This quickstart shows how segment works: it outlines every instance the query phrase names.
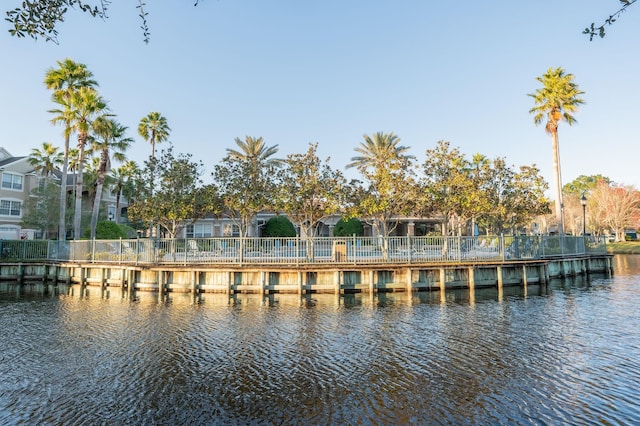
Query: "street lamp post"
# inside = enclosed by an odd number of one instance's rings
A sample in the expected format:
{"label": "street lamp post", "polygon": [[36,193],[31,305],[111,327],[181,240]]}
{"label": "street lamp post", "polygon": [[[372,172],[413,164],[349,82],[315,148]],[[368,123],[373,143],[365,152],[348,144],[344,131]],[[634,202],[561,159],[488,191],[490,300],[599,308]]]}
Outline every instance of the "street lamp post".
{"label": "street lamp post", "polygon": [[580,200],[582,206],[583,212],[583,236],[586,236],[586,209],[587,199],[585,195],[584,196],[584,192]]}

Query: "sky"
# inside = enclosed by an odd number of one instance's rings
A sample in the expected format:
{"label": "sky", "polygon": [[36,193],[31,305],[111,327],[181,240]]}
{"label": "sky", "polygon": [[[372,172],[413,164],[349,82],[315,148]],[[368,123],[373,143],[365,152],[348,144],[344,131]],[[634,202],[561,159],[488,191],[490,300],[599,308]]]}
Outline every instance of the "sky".
{"label": "sky", "polygon": [[[640,137],[640,54],[640,5],[632,7],[610,28],[606,37],[592,41],[581,31],[592,22],[600,23],[620,6],[618,0],[455,1],[383,0],[201,0],[195,8],[192,2],[147,1],[150,42],[145,45],[135,0],[112,2],[107,20],[93,19],[72,10],[59,28],[59,44],[9,36],[9,22],[0,22],[0,99],[0,145],[15,156],[28,155],[45,141],[63,147],[62,127],[50,124],[51,94],[43,84],[44,73],[65,57],[87,65],[100,85],[98,89],[119,121],[128,127],[135,142],[128,155],[140,164],[151,154],[151,146],[136,133],[139,120],[153,110],[167,117],[175,153],[187,153],[204,163],[204,181],[210,181],[210,173],[238,137],[263,137],[268,146],[278,145],[280,157],[306,151],[310,143],[318,143],[318,153],[351,179],[357,172],[344,169],[366,134],[394,132],[422,164],[426,151],[444,139],[470,159],[477,152],[492,159],[502,156],[510,166],[536,165],[553,189],[551,140],[542,126],[535,126],[530,110],[534,105],[530,94],[542,86],[535,79],[554,66],[573,74],[586,102],[575,115],[577,125],[560,124],[559,135],[563,184],[583,175],[604,175],[617,183],[640,188],[638,145]],[[19,6],[15,0],[4,8]]]}

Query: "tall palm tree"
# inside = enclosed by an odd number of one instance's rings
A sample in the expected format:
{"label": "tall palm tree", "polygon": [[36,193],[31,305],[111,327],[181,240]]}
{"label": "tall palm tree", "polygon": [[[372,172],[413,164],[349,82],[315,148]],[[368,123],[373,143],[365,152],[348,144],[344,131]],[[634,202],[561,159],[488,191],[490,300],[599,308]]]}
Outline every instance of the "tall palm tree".
{"label": "tall palm tree", "polygon": [[244,162],[245,161],[257,166],[278,166],[283,164],[283,159],[270,158],[278,152],[278,144],[269,147],[266,145],[262,137],[257,138],[246,136],[244,141],[239,138],[235,138],[235,142],[238,146],[240,150],[235,150],[227,148],[227,153],[230,159]]}
{"label": "tall palm tree", "polygon": [[94,137],[91,140],[91,148],[93,152],[99,153],[99,160],[97,168],[97,175],[94,200],[91,221],[91,239],[95,239],[96,229],[104,184],[107,176],[111,169],[111,158],[119,162],[124,162],[126,159],[126,152],[133,142],[132,138],[126,137],[127,127],[120,124],[114,119],[104,117],[100,117],[93,122]]}
{"label": "tall palm tree", "polygon": [[[66,110],[66,117],[69,121],[70,129],[77,134],[78,141],[77,146],[78,150],[76,187],[75,194],[75,205],[73,227],[74,239],[79,239],[81,235],[81,224],[83,181],[83,173],[85,149],[88,141],[92,121],[97,117],[106,113],[107,109],[106,103],[94,88],[82,87],[72,93],[68,101],[69,110]],[[64,98],[56,97],[53,99],[66,107],[67,103]]]}
{"label": "tall palm tree", "polygon": [[116,195],[116,209],[115,220],[118,224],[120,221],[120,201],[122,196],[129,198],[131,191],[132,178],[136,175],[138,168],[136,163],[132,160],[128,160],[119,167],[115,169],[112,169],[112,177],[114,184],[114,188]]}
{"label": "tall palm tree", "polygon": [[528,96],[534,97],[535,106],[528,111],[534,115],[534,123],[538,125],[546,121],[544,130],[551,135],[552,141],[553,164],[555,185],[555,203],[556,217],[559,235],[564,235],[564,230],[562,186],[558,133],[558,126],[560,121],[566,121],[570,126],[577,122],[572,114],[578,110],[579,105],[584,104],[584,100],[579,97],[585,92],[579,90],[572,74],[566,74],[562,68],[549,68],[546,73],[535,79],[544,86]]}
{"label": "tall palm tree", "polygon": [[28,160],[31,165],[34,166],[35,171],[40,173],[43,177],[48,178],[52,176],[54,172],[62,162],[62,156],[57,147],[48,142],[43,142],[41,148],[33,148]]}
{"label": "tall palm tree", "polygon": [[347,164],[346,168],[374,168],[385,167],[389,161],[400,158],[411,159],[415,159],[415,156],[406,154],[410,147],[399,145],[401,139],[392,132],[388,134],[381,132],[376,132],[373,136],[363,135],[364,141],[354,150],[361,155],[351,157],[351,163]]}
{"label": "tall palm tree", "polygon": [[71,125],[67,118],[70,106],[69,101],[72,93],[81,87],[90,87],[94,88],[98,86],[97,82],[93,79],[93,75],[84,64],[77,63],[68,58],[62,61],[57,61],[58,68],[52,68],[48,69],[45,75],[44,83],[48,90],[53,90],[53,98],[58,99],[57,103],[65,107],[58,116],[52,120],[53,125],[61,121],[65,125],[64,134],[64,145],[60,194],[60,216],[58,230],[58,240],[62,240],[66,239],[66,225],[65,221],[66,213],[66,208],[67,190],[66,186],[69,160],[69,144],[71,133]]}
{"label": "tall palm tree", "polygon": [[155,157],[155,144],[163,142],[168,139],[171,130],[167,123],[167,119],[158,112],[152,112],[141,119],[138,128],[138,134],[150,143],[152,148],[151,157],[153,160]]}

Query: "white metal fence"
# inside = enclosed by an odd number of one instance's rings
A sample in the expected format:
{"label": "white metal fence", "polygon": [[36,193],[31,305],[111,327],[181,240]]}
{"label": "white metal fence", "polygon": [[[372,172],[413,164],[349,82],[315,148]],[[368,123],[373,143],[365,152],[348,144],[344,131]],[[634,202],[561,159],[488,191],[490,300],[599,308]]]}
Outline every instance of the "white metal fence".
{"label": "white metal fence", "polygon": [[604,238],[560,236],[487,236],[465,237],[354,237],[320,237],[311,239],[291,238],[204,238],[182,239],[139,239],[60,241],[34,240],[0,240],[0,261],[40,261],[44,260],[128,264],[231,264],[235,265],[264,264],[296,265],[318,263],[337,263],[348,264],[472,262],[535,259],[606,253],[606,243]]}

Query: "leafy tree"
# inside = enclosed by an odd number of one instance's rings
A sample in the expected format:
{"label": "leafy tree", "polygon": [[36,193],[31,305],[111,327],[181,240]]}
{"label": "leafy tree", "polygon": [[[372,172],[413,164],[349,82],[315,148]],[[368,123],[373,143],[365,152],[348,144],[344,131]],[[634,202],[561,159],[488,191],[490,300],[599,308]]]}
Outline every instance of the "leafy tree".
{"label": "leafy tree", "polygon": [[[175,237],[185,225],[192,223],[201,218],[211,210],[210,196],[203,190],[201,178],[203,163],[193,161],[191,154],[184,154],[174,155],[172,146],[163,151],[159,159],[152,158],[147,162],[136,180],[136,193],[130,201],[128,212],[130,220],[156,224],[162,227],[171,239]],[[158,188],[154,187],[156,176],[159,183]]]}
{"label": "leafy tree", "polygon": [[295,237],[297,234],[294,226],[290,220],[287,217],[278,215],[270,218],[267,222],[264,229],[263,234],[264,237]]}
{"label": "leafy tree", "polygon": [[485,156],[477,152],[473,157],[467,168],[467,172],[472,183],[472,190],[469,196],[467,208],[468,213],[471,217],[471,234],[474,235],[476,227],[476,220],[479,215],[491,208],[487,194],[487,187],[490,182],[490,177],[492,173],[492,162]]}
{"label": "leafy tree", "polygon": [[370,224],[378,235],[389,236],[397,228],[399,216],[409,214],[414,208],[413,199],[409,195],[414,191],[412,176],[413,161],[415,157],[407,154],[409,147],[399,145],[400,138],[392,133],[377,132],[373,136],[363,135],[364,141],[355,150],[359,155],[353,157],[347,167],[356,167],[364,180],[364,186],[355,187],[353,204],[348,213],[348,217],[361,217]]}
{"label": "leafy tree", "polygon": [[359,219],[355,218],[343,219],[341,218],[336,224],[333,229],[333,236],[350,236],[354,235],[359,236],[364,236],[364,229],[362,223]]}
{"label": "leafy tree", "polygon": [[601,175],[593,175],[589,176],[581,175],[575,179],[571,182],[564,185],[563,190],[563,194],[575,194],[581,196],[583,194],[587,194],[596,188],[601,181],[605,181],[608,185],[612,183],[610,179]]}
{"label": "leafy tree", "polygon": [[638,210],[640,207],[640,194],[634,187],[614,184],[610,184],[603,180],[599,182],[596,188],[591,192],[591,196],[588,199],[587,210],[589,213],[589,223],[592,227],[591,229],[597,229],[596,233],[600,234],[604,231],[612,230],[615,234],[616,241],[625,241],[625,228],[637,226]]}
{"label": "leafy tree", "polygon": [[[60,195],[59,199],[63,201],[67,200],[67,177],[69,165],[70,147],[70,138],[72,131],[72,124],[73,118],[71,100],[72,94],[81,87],[96,87],[97,83],[93,78],[93,74],[87,69],[86,65],[75,62],[68,58],[57,62],[59,68],[51,68],[47,70],[44,80],[45,85],[48,89],[53,91],[52,99],[62,108],[48,111],[57,115],[51,120],[52,124],[63,123],[65,127],[64,130],[64,143]],[[60,222],[58,226],[58,239],[62,240],[66,239],[66,202],[61,202],[59,208],[60,209],[59,218]]]}
{"label": "leafy tree", "polygon": [[272,157],[278,152],[277,144],[270,147],[265,145],[263,138],[255,138],[246,136],[245,141],[235,137],[235,142],[240,149],[238,150],[227,149],[227,155],[219,164],[214,167],[213,176],[217,193],[223,205],[223,212],[231,218],[240,230],[240,234],[244,237],[248,236],[252,221],[257,213],[274,205],[271,195],[275,192],[274,177],[277,169],[283,161]]}
{"label": "leafy tree", "polygon": [[132,198],[135,190],[135,186],[133,182],[133,179],[136,175],[138,171],[138,166],[133,160],[127,160],[126,162],[116,169],[112,169],[112,175],[111,175],[113,183],[114,191],[116,195],[116,205],[115,222],[120,224],[120,205],[122,197],[128,199]]}
{"label": "leafy tree", "polygon": [[399,145],[401,139],[392,132],[388,134],[381,132],[377,132],[373,136],[363,135],[364,140],[355,150],[359,155],[355,156],[351,158],[351,163],[347,164],[346,168],[367,169],[376,169],[385,167],[390,162],[394,162],[399,159],[402,160],[412,160],[416,157],[406,154],[410,147]]}
{"label": "leafy tree", "polygon": [[301,236],[308,238],[312,237],[314,231],[320,220],[338,211],[342,203],[343,188],[345,180],[340,171],[335,170],[330,167],[328,158],[323,161],[317,156],[317,144],[310,144],[306,153],[289,155],[285,161],[285,165],[279,174],[276,195],[276,209],[286,213],[291,220],[299,225]]}
{"label": "leafy tree", "polygon": [[579,105],[583,104],[584,100],[579,96],[585,93],[579,90],[572,74],[566,74],[562,68],[550,68],[541,77],[537,77],[537,81],[542,83],[543,87],[538,89],[533,94],[529,94],[534,100],[535,106],[528,111],[534,115],[534,123],[538,125],[546,121],[545,128],[546,132],[550,134],[552,138],[553,164],[554,169],[556,217],[559,235],[563,235],[563,213],[562,184],[558,135],[558,126],[560,121],[564,120],[570,125],[577,122],[572,114],[578,110]]}
{"label": "leafy tree", "polygon": [[268,146],[265,143],[263,137],[253,138],[255,137],[246,136],[244,141],[239,138],[234,139],[240,150],[235,150],[227,148],[227,153],[230,158],[236,161],[244,162],[248,162],[256,167],[269,166],[279,166],[284,162],[280,159],[272,157],[278,152],[278,145]]}
{"label": "leafy tree", "polygon": [[155,158],[155,145],[159,143],[167,141],[170,133],[171,129],[168,125],[166,118],[158,112],[152,112],[141,119],[138,128],[138,134],[150,143],[152,151],[151,152],[151,158]]}
{"label": "leafy tree", "polygon": [[99,153],[99,162],[97,168],[97,174],[95,195],[92,212],[90,239],[96,238],[96,229],[104,184],[111,169],[111,156],[118,162],[123,162],[126,158],[125,152],[133,142],[132,138],[126,136],[127,127],[120,124],[114,119],[105,117],[101,117],[94,121],[93,126],[95,136],[91,138],[91,150]]}
{"label": "leafy tree", "polygon": [[38,229],[42,231],[44,240],[49,238],[49,231],[55,230],[58,219],[59,210],[58,206],[60,205],[58,186],[50,180],[46,180],[44,186],[38,186],[32,190],[30,196],[24,203],[24,212],[22,218],[22,227]]}
{"label": "leafy tree", "polygon": [[536,216],[549,213],[549,203],[545,195],[548,185],[540,173],[539,169],[534,166],[520,166],[518,172],[514,173],[513,178],[509,186],[509,191],[510,197],[508,198],[509,204],[507,207],[512,216],[512,225],[515,229],[531,222]]}
{"label": "leafy tree", "polygon": [[[593,175],[589,176],[581,175],[571,182],[564,185],[563,190],[565,221],[570,224],[571,232],[575,235],[582,233],[583,227],[589,229],[595,236],[600,236],[606,227],[607,209],[595,202],[592,195],[597,189],[600,184],[610,186],[612,183],[610,179],[601,175]],[[583,211],[582,199],[583,195],[588,202]],[[582,222],[586,219],[586,223]]]}
{"label": "leafy tree", "polygon": [[423,165],[423,174],[420,183],[421,192],[424,196],[424,205],[433,206],[434,212],[439,213],[442,219],[442,235],[448,235],[451,221],[456,217],[473,217],[469,209],[469,196],[474,191],[473,183],[468,177],[469,164],[458,148],[451,149],[449,141],[438,141],[436,148],[426,150],[425,155],[426,159]]}
{"label": "leafy tree", "polygon": [[83,173],[85,150],[88,140],[92,121],[97,117],[106,113],[107,109],[107,105],[97,92],[93,88],[87,87],[81,87],[71,93],[68,99],[64,93],[54,94],[54,100],[63,107],[59,110],[52,110],[51,112],[60,113],[59,117],[64,115],[64,120],[68,122],[69,129],[77,133],[78,143],[77,174],[75,194],[74,230],[74,239],[79,239],[81,234],[81,221],[83,181]]}
{"label": "leafy tree", "polygon": [[30,165],[34,166],[34,170],[46,178],[51,178],[62,162],[62,158],[61,154],[58,150],[58,148],[47,142],[43,142],[41,148],[33,148],[28,160]]}
{"label": "leafy tree", "polygon": [[274,176],[276,171],[271,165],[257,168],[250,162],[236,160],[226,156],[219,164],[215,165],[212,174],[214,182],[215,192],[219,195],[222,206],[222,213],[229,217],[238,227],[240,231],[240,235],[244,237],[248,236],[251,225],[257,213],[273,207],[273,201],[271,196],[275,191]]}

